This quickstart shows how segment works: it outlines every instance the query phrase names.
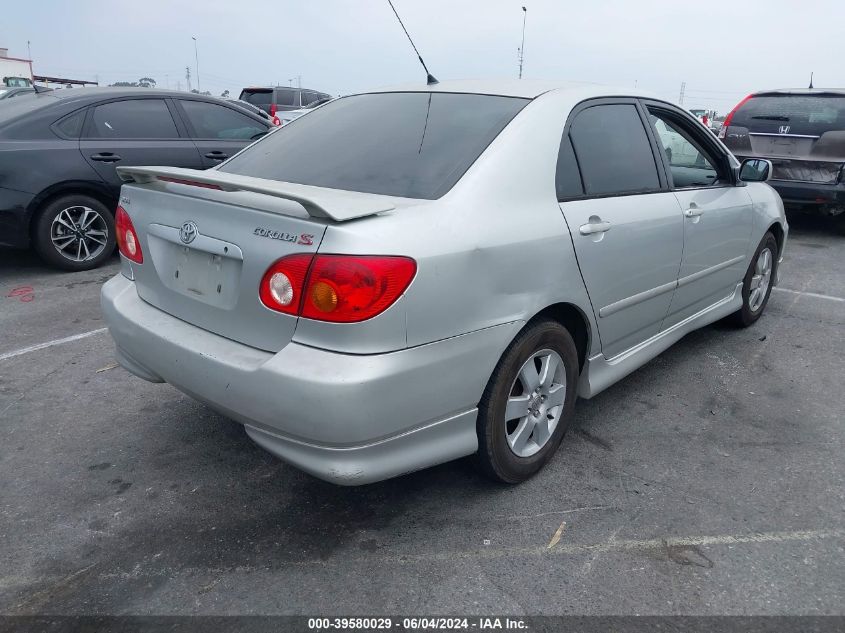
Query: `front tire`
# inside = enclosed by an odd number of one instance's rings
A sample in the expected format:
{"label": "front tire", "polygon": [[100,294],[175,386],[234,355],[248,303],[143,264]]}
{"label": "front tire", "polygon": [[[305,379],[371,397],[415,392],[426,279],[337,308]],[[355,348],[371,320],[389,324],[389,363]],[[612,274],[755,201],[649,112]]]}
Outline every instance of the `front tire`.
{"label": "front tire", "polygon": [[89,196],[78,194],[69,194],[51,200],[41,209],[34,224],[33,243],[38,254],[46,263],[61,269],[71,271],[83,271],[99,267],[115,250],[115,229],[113,216],[106,206],[98,200]]}
{"label": "front tire", "polygon": [[516,338],[504,353],[493,373],[480,401],[477,428],[479,443],[477,459],[481,471],[496,481],[512,484],[525,481],[541,469],[556,451],[571,422],[576,398],[578,373],[578,353],[570,333],[556,321],[542,320],[528,325]]}
{"label": "front tire", "polygon": [[778,247],[777,240],[771,232],[767,232],[756,250],[743,281],[742,292],[742,307],[731,316],[735,324],[741,327],[748,327],[757,321],[763,313],[768,302],[776,272],[778,259]]}

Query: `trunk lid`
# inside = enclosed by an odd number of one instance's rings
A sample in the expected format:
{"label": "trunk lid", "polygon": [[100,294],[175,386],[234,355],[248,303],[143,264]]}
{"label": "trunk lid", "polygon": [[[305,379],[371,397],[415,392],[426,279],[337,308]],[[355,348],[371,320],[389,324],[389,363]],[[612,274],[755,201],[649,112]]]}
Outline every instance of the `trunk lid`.
{"label": "trunk lid", "polygon": [[[259,300],[259,286],[264,273],[277,259],[292,253],[314,253],[317,249],[333,216],[355,218],[392,208],[381,196],[350,194],[347,204],[343,204],[344,193],[325,190],[304,193],[300,186],[257,179],[205,171],[140,167],[119,169],[121,177],[134,183],[123,186],[120,203],[131,218],[140,242],[144,260],[142,265],[131,264],[138,294],[143,300],[176,317],[222,336],[262,350],[278,352],[292,339],[298,318],[267,309]],[[159,180],[178,177],[182,182]]]}

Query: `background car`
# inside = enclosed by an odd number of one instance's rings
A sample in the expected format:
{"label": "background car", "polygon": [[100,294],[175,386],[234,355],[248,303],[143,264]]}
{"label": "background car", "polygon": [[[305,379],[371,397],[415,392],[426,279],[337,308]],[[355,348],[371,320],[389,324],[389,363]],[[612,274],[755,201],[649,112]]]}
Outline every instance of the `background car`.
{"label": "background car", "polygon": [[4,87],[0,86],[0,100],[8,99],[25,95],[30,95],[30,94],[51,92],[53,89],[40,86],[8,87]]}
{"label": "background car", "polygon": [[83,270],[97,267],[114,251],[114,214],[122,182],[115,171],[115,166],[164,165],[202,169],[217,165],[272,129],[272,123],[224,100],[181,92],[147,89],[85,88],[50,92],[23,99],[15,99],[0,107],[0,246],[33,247],[46,262],[66,270]]}
{"label": "background car", "polygon": [[751,94],[738,104],[726,118],[719,136],[738,158],[760,157],[769,159],[773,165],[772,185],[780,194],[788,208],[831,216],[837,216],[840,229],[845,231],[845,90],[801,89],[797,90],[772,90]]}
{"label": "background car", "polygon": [[276,117],[271,117],[268,112],[257,106],[246,101],[238,99],[226,99],[231,104],[248,111],[275,125],[280,125]]}
{"label": "background car", "polygon": [[239,99],[260,107],[267,112],[271,117],[286,112],[312,108],[333,98],[329,94],[305,88],[281,87],[255,87],[242,89]]}

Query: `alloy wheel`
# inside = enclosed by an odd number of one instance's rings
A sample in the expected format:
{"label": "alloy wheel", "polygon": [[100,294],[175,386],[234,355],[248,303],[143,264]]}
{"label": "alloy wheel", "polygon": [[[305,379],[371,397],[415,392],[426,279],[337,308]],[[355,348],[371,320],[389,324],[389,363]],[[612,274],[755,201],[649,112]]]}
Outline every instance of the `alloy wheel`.
{"label": "alloy wheel", "polygon": [[533,354],[522,366],[512,385],[505,412],[506,435],[508,444],[512,452],[519,457],[529,457],[535,454],[550,440],[560,420],[566,396],[566,372],[564,364],[559,354],[551,349],[544,349]]}
{"label": "alloy wheel", "polygon": [[760,309],[767,295],[771,281],[771,277],[773,266],[773,255],[770,248],[764,248],[757,257],[754,273],[751,278],[748,303],[750,311],[755,312]]}
{"label": "alloy wheel", "polygon": [[100,213],[87,206],[73,206],[64,209],[58,213],[51,224],[50,231],[50,238],[57,252],[65,258],[74,262],[81,262],[91,260],[100,255],[106,247],[108,242],[108,225]]}

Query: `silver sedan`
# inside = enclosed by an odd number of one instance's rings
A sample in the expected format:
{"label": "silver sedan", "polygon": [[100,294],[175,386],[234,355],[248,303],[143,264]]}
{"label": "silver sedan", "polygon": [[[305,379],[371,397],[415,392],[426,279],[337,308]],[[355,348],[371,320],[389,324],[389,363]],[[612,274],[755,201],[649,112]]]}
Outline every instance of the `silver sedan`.
{"label": "silver sedan", "polygon": [[555,85],[518,81],[445,83],[346,96],[320,107],[208,171],[160,167],[117,168],[125,182],[115,220],[123,271],[102,288],[102,305],[121,365],[145,380],[168,383],[243,424],[252,439],[273,454],[318,477],[345,485],[368,483],[473,454],[482,470],[499,481],[517,483],[533,475],[551,458],[572,422],[576,397],[591,398],[696,329],[727,316],[740,326],[751,326],[764,312],[789,232],[780,198],[766,183],[772,166],[762,159],[739,164],[720,141],[687,112],[652,95],[591,85]]}

